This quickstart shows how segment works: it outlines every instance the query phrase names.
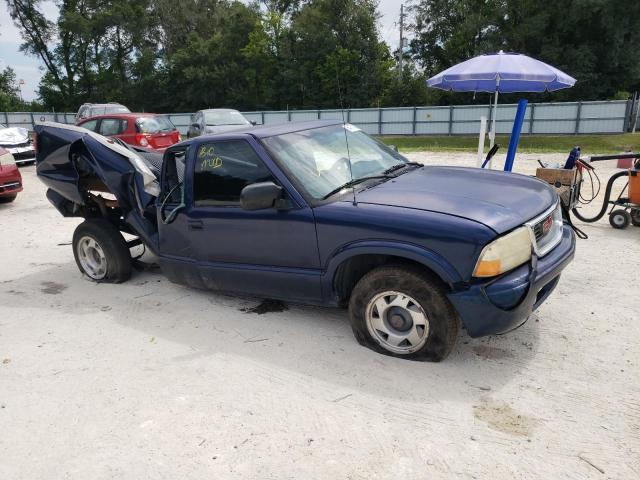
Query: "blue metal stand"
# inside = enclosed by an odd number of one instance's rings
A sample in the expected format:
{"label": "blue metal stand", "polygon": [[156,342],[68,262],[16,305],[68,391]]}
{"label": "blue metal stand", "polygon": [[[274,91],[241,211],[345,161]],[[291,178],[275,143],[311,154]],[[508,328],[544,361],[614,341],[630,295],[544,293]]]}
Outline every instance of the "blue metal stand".
{"label": "blue metal stand", "polygon": [[504,167],[504,171],[512,172],[512,170],[518,145],[528,103],[527,99],[521,99],[519,101],[511,135],[506,159]]}

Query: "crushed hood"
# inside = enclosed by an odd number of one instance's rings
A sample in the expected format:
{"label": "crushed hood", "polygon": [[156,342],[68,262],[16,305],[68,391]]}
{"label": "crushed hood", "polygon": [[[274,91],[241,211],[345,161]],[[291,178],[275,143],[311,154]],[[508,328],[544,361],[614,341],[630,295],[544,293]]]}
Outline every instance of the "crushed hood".
{"label": "crushed hood", "polygon": [[407,173],[361,192],[357,196],[358,202],[433,211],[453,215],[482,223],[500,234],[519,226],[543,212],[557,202],[557,193],[549,185],[532,177],[499,171],[457,167],[424,167]]}
{"label": "crushed hood", "polygon": [[29,132],[27,129],[19,127],[0,128],[0,145],[12,145],[26,143],[29,139]]}
{"label": "crushed hood", "polygon": [[82,136],[87,136],[91,138],[112,151],[126,158],[140,175],[143,181],[144,191],[150,195],[156,197],[159,195],[160,191],[158,180],[149,167],[140,156],[111,139],[91,131],[82,127],[52,122],[42,122],[40,126],[65,130],[79,134]]}

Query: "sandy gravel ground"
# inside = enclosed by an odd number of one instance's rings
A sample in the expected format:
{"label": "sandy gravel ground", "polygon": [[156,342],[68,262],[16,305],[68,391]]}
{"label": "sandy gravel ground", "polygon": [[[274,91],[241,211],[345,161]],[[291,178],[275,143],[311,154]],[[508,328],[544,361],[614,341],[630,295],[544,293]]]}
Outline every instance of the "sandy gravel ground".
{"label": "sandy gravel ground", "polygon": [[[292,306],[286,311],[260,315],[243,311],[260,300],[225,296],[172,285],[156,270],[138,272],[124,285],[96,285],[83,279],[76,268],[69,243],[77,220],[61,218],[47,203],[32,166],[22,169],[26,189],[13,205],[0,205],[0,479],[295,479],[631,479],[640,477],[640,272],[640,227],[614,231],[605,220],[582,227],[591,237],[578,243],[578,252],[551,298],[518,330],[504,336],[472,340],[462,333],[454,353],[442,364],[417,363],[385,357],[362,348],[353,340],[345,311]],[[410,157],[427,163],[474,164],[474,155],[418,153]],[[517,170],[532,174],[538,154],[519,157]],[[598,168],[605,179],[615,170],[604,165]]]}

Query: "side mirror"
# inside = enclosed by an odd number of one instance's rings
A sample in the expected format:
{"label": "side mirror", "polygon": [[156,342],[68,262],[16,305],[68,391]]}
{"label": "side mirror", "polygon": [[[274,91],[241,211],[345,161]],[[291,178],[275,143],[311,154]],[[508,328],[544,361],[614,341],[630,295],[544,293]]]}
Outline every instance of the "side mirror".
{"label": "side mirror", "polygon": [[243,188],[240,197],[240,205],[243,210],[257,210],[273,208],[277,206],[278,200],[282,198],[283,189],[272,182],[263,182],[259,183],[254,183]]}
{"label": "side mirror", "polygon": [[399,152],[399,150],[397,146],[395,145],[388,145],[388,149],[389,148],[394,151],[397,152]]}
{"label": "side mirror", "polygon": [[257,122],[252,120],[251,122],[250,120],[250,124],[253,126],[256,126],[257,124]]}
{"label": "side mirror", "polygon": [[191,127],[195,129],[200,129],[200,125],[197,123],[193,123],[192,122]]}

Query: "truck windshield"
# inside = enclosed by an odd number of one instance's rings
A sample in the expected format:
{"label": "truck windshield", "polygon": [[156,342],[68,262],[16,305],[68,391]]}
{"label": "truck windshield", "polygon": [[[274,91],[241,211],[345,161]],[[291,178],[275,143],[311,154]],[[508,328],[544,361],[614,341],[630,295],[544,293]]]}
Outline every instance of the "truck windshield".
{"label": "truck windshield", "polygon": [[406,158],[368,135],[355,126],[348,124],[340,124],[284,134],[263,139],[264,143],[272,155],[289,174],[294,177],[300,187],[316,200],[321,200],[328,194],[350,181],[383,174],[389,169],[409,162]]}

